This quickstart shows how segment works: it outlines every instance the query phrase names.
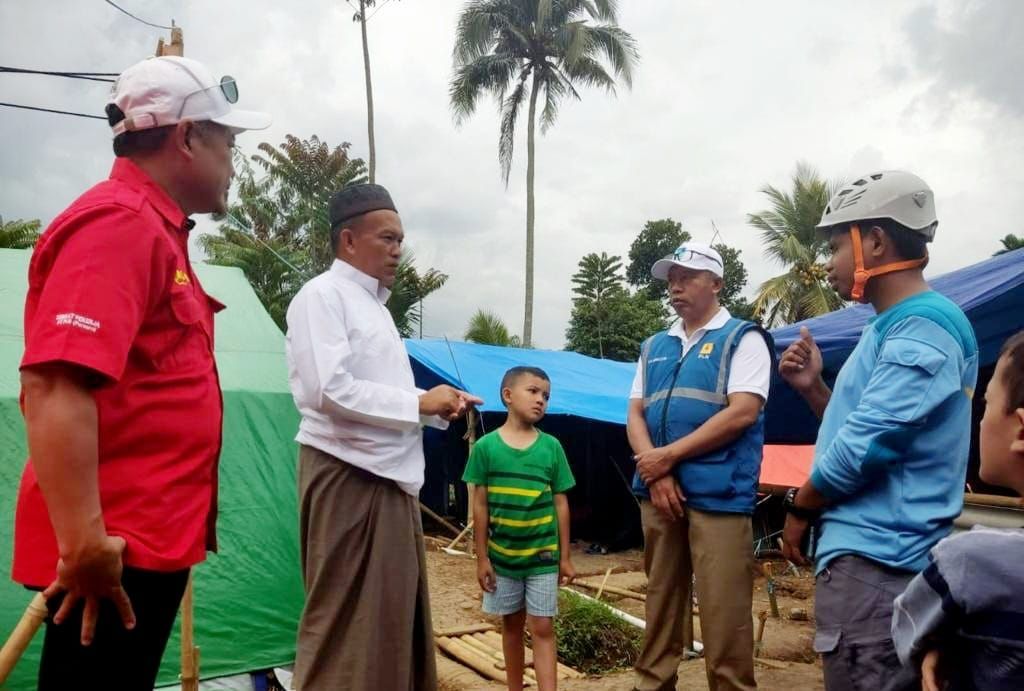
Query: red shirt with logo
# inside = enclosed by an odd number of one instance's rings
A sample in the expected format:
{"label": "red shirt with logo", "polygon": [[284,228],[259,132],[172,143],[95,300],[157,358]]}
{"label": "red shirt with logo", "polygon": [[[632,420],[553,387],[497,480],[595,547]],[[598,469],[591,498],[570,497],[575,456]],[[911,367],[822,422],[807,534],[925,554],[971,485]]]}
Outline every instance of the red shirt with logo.
{"label": "red shirt with logo", "polygon": [[[207,549],[215,549],[217,465],[221,444],[223,407],[214,357],[214,313],[224,307],[204,292],[189,263],[187,243],[191,223],[172,199],[143,170],[126,158],[117,158],[109,179],[93,187],[56,218],[41,238],[31,259],[24,320],[25,350],[21,367],[57,362],[74,364],[98,374],[99,385],[93,390],[98,414],[98,468],[100,496],[107,533],[126,539],[125,565],[157,571],[181,570],[203,560]],[[30,458],[21,479],[15,521],[13,579],[26,585],[46,586],[54,579],[58,555],[57,543]]]}

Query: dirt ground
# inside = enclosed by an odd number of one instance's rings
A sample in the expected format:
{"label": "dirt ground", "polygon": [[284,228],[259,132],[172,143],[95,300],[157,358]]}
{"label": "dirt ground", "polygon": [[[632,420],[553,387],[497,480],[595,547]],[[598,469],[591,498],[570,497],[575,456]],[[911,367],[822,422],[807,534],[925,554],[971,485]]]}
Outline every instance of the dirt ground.
{"label": "dirt ground", "polygon": [[[808,569],[801,569],[800,574],[784,573],[788,566],[785,562],[773,562],[777,599],[781,618],[767,618],[760,657],[771,662],[772,666],[755,664],[759,689],[793,691],[818,691],[824,688],[820,663],[812,649],[813,629],[813,578]],[[438,542],[428,541],[427,557],[434,627],[438,629],[488,621],[500,628],[500,618],[485,615],[480,608],[481,593],[476,583],[474,559],[467,556],[452,556],[440,551]],[[635,550],[604,555],[590,555],[583,552],[584,545],[573,545],[573,560],[579,575],[600,581],[608,567],[615,567],[607,584],[640,592],[646,589],[646,579],[642,570],[642,552]],[[596,677],[560,682],[560,688],[572,691],[606,691],[632,688],[633,675],[627,670]],[[703,658],[684,662],[680,665],[678,687],[699,691],[708,689]],[[759,563],[755,579],[753,613],[756,626],[758,612],[770,610],[766,582]],[[643,618],[644,606],[642,601],[605,594],[602,599],[614,607]],[[468,691],[478,689],[499,689],[503,686],[474,675],[475,681],[454,687],[442,684],[444,691]],[[790,620],[790,614],[794,608],[803,610],[808,616],[808,620]],[[695,619],[695,636],[700,640],[699,623]]]}

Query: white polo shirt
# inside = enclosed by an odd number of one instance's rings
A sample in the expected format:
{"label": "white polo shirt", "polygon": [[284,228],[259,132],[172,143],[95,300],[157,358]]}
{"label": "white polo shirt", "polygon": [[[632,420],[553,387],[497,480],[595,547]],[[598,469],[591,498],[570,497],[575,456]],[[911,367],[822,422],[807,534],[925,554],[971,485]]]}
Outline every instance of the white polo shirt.
{"label": "white polo shirt", "polygon": [[[726,389],[727,394],[744,392],[756,394],[766,401],[769,393],[771,374],[771,356],[764,338],[755,331],[748,331],[740,340],[733,352]],[[706,325],[687,336],[682,319],[678,321],[668,330],[668,335],[678,338],[682,341],[684,355],[703,337],[706,332],[723,328],[731,317],[727,309],[722,307]],[[643,379],[642,362],[638,361],[637,371],[631,388],[630,399],[643,399]]]}

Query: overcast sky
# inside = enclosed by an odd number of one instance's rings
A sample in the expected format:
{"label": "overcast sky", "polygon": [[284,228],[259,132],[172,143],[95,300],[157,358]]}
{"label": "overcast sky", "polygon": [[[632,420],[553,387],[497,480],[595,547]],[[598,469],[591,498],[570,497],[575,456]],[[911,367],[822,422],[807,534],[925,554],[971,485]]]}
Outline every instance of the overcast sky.
{"label": "overcast sky", "polygon": [[[698,240],[711,240],[713,219],[727,243],[740,248],[750,275],[747,294],[781,269],[762,256],[758,234],[745,223],[746,214],[767,208],[763,185],[787,186],[797,160],[807,161],[831,180],[890,166],[915,171],[935,189],[940,223],[929,270],[932,276],[987,258],[1008,232],[1019,233],[1024,166],[1024,1],[878,0],[854,2],[780,1],[765,3],[713,0],[623,0],[619,23],[637,39],[641,55],[632,90],[584,91],[582,102],[565,102],[555,127],[538,140],[535,344],[561,349],[570,309],[570,277],[582,255],[594,251],[624,255],[645,220],[674,217]],[[461,127],[454,126],[447,99],[458,0],[391,0],[382,6],[369,24],[377,130],[378,178],[395,196],[419,268],[434,267],[451,275],[447,285],[426,302],[425,334],[460,337],[475,309],[492,309],[518,334],[522,327],[525,226],[525,126],[520,130],[511,182],[506,190],[497,165],[498,112],[489,100]],[[203,61],[215,75],[232,74],[241,86],[240,107],[267,110],[275,117],[271,130],[240,135],[238,144],[251,153],[259,142],[281,143],[286,134],[352,143],[352,155],[366,157],[365,99],[359,30],[345,1],[219,0],[215,2],[119,0],[119,4],[147,21],[184,27],[187,56]],[[0,108],[0,215],[49,221],[86,188],[107,175],[112,160],[109,129],[100,121]],[[152,53],[162,31],[137,23],[101,0],[0,0],[0,65],[40,69],[115,72]],[[101,114],[108,84],[0,73],[0,101]]]}

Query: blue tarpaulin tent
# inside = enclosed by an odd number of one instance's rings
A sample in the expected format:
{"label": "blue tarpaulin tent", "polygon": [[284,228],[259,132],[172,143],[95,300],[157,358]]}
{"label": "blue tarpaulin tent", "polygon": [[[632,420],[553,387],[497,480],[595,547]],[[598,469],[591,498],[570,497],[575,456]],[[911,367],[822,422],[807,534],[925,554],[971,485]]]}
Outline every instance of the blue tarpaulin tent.
{"label": "blue tarpaulin tent", "polygon": [[416,371],[418,385],[422,387],[442,382],[465,388],[484,399],[483,412],[504,412],[498,390],[502,374],[511,367],[526,365],[542,368],[551,377],[552,393],[547,415],[570,415],[603,422],[625,424],[627,399],[636,368],[635,364],[596,359],[573,352],[510,348],[436,339],[406,340],[407,349]]}
{"label": "blue tarpaulin tent", "polygon": [[[977,390],[982,391],[1002,345],[1011,335],[1024,328],[1024,250],[1015,250],[929,280],[932,287],[958,304],[964,311],[971,322],[979,342],[981,373]],[[876,314],[870,305],[858,305],[773,330],[777,351],[780,355],[799,335],[801,326],[807,326],[822,352],[825,368],[825,379],[831,383],[856,344],[865,325]],[[799,396],[776,376],[772,383],[772,390],[767,409],[767,441],[771,443],[814,443],[817,430],[817,421]],[[981,397],[975,399],[977,408]]]}

